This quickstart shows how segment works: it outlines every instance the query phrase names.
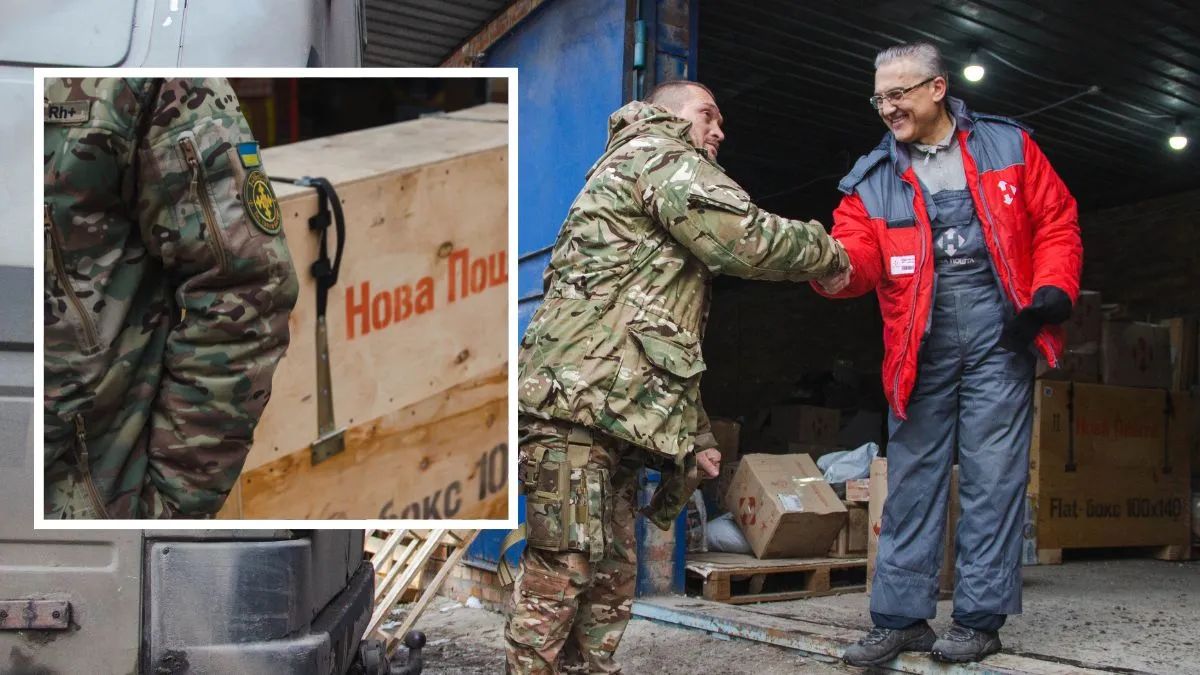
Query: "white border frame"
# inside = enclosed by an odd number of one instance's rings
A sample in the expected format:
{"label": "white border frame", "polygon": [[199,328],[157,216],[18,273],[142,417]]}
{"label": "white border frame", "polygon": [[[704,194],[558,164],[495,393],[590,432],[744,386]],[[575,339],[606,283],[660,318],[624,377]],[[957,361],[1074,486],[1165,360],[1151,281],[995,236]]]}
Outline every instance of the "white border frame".
{"label": "white border frame", "polygon": [[[513,384],[516,380],[518,275],[518,72],[516,68],[106,68],[35,68],[33,78],[35,90],[32,112],[35,132],[33,164],[35,193],[32,226],[38,229],[44,184],[43,160],[44,149],[43,118],[43,104],[35,94],[44,91],[45,79],[57,77],[196,77],[311,78],[501,78],[508,80],[508,284],[507,338],[508,342],[508,518],[504,520],[395,520],[387,519],[341,520],[267,519],[259,520],[132,520],[48,520],[44,518],[44,450],[41,443],[44,433],[43,416],[34,410],[34,530],[98,530],[131,529],[178,530],[320,529],[364,530],[377,528],[434,529],[513,529],[517,527],[517,402]],[[44,401],[44,370],[40,365],[44,359],[44,304],[42,299],[44,276],[34,273],[34,401]],[[44,267],[44,248],[34,245],[34,270]]]}

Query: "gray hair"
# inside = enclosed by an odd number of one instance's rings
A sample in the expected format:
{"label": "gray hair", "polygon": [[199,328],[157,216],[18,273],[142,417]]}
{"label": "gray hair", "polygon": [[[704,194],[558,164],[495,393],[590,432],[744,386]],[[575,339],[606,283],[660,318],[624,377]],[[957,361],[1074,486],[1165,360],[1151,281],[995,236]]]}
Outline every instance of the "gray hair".
{"label": "gray hair", "polygon": [[917,65],[923,75],[927,77],[941,76],[948,79],[946,70],[940,52],[936,46],[927,42],[916,42],[891,46],[879,52],[875,59],[875,68],[879,69],[883,65],[899,59],[910,59]]}

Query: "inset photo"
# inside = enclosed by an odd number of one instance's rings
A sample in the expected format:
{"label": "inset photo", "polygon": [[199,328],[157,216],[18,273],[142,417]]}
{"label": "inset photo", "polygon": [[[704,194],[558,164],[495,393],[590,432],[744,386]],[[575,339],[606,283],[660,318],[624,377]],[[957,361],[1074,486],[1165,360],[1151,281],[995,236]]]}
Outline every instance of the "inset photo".
{"label": "inset photo", "polygon": [[512,131],[508,100],[515,71],[423,71],[437,77],[394,76],[318,77],[182,77],[189,71],[158,71],[171,77],[76,77],[39,69],[34,81],[44,89],[42,138],[44,266],[41,330],[42,453],[36,453],[37,527],[75,527],[66,521],[128,520],[490,520],[509,520],[508,287]]}

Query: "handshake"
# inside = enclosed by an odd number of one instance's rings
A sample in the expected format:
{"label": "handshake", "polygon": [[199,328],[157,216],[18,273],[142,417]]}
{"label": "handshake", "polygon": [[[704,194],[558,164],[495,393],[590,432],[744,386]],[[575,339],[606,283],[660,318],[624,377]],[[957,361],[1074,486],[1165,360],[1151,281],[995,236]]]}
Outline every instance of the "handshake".
{"label": "handshake", "polygon": [[819,279],[816,281],[826,293],[833,294],[839,293],[845,289],[849,284],[853,273],[853,267],[849,265],[842,272],[833,274]]}

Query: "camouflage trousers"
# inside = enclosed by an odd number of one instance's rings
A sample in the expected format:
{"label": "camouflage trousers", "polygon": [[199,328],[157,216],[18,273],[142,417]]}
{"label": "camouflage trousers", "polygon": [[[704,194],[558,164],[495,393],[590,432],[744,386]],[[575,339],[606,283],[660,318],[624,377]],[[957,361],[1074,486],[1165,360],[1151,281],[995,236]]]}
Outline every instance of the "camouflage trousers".
{"label": "camouflage trousers", "polygon": [[[552,550],[526,545],[509,606],[505,632],[507,672],[525,675],[546,675],[556,673],[620,673],[613,657],[631,615],[636,579],[635,515],[637,508],[637,473],[641,463],[626,443],[598,434],[594,437],[588,457],[588,468],[605,470],[608,480],[604,493],[612,497],[603,513],[606,544],[601,556],[578,550]],[[520,453],[523,461],[538,445],[561,450],[566,444],[570,423],[521,419]]]}

